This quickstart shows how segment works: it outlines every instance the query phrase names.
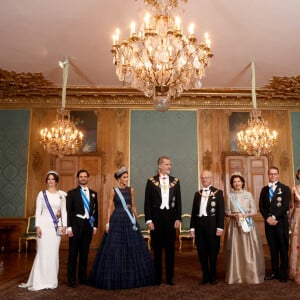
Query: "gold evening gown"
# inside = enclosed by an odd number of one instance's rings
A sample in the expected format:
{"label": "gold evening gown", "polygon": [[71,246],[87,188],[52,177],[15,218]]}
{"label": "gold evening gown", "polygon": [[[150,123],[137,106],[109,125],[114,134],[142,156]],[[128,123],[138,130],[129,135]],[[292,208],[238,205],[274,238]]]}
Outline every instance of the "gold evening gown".
{"label": "gold evening gown", "polygon": [[[243,232],[241,227],[237,223],[235,219],[231,217],[225,229],[224,251],[225,259],[225,282],[229,284],[244,283],[256,284],[264,282],[265,268],[264,253],[261,238],[255,223],[253,222],[252,230],[248,233]],[[245,213],[257,213],[256,204],[250,192],[243,191],[238,193],[234,193],[238,202],[243,209]],[[227,201],[225,207],[225,213],[239,213],[240,211],[236,206],[232,198],[232,194],[228,194]]]}

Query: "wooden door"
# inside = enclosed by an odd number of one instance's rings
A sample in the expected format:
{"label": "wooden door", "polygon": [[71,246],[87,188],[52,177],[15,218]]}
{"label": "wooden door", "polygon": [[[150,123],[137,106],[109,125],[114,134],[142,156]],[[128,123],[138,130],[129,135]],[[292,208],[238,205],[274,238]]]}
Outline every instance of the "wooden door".
{"label": "wooden door", "polygon": [[225,191],[226,197],[231,190],[230,181],[231,175],[235,172],[240,172],[245,179],[246,182],[245,189],[251,192],[256,202],[258,213],[254,218],[262,238],[264,245],[266,242],[264,231],[264,221],[259,211],[259,198],[262,187],[268,183],[268,159],[264,156],[257,158],[253,156],[227,156],[225,159]]}
{"label": "wooden door", "polygon": [[[56,169],[60,175],[60,189],[66,191],[66,192],[74,188],[78,185],[76,174],[80,169],[84,169],[88,171],[90,176],[88,186],[93,190],[97,191],[98,195],[98,213],[99,219],[98,232],[93,238],[91,246],[92,249],[98,248],[102,237],[102,231],[103,225],[101,211],[102,213],[102,201],[100,192],[101,188],[101,162],[100,157],[96,156],[84,156],[80,157],[74,156],[66,156],[61,158],[57,158],[56,163]],[[61,249],[65,249],[68,248],[68,240],[65,236],[62,241]]]}

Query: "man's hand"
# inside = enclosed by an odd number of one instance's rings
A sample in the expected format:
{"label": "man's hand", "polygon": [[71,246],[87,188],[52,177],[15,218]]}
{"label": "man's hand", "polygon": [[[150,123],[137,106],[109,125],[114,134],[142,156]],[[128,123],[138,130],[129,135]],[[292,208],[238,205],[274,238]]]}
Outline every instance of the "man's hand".
{"label": "man's hand", "polygon": [[151,231],[153,231],[155,228],[153,222],[149,222],[147,225],[147,228]]}
{"label": "man's hand", "polygon": [[217,229],[216,232],[216,236],[221,236],[223,232],[223,230]]}
{"label": "man's hand", "polygon": [[272,217],[270,215],[266,220],[266,221],[269,225],[274,226],[279,222]]}
{"label": "man's hand", "polygon": [[179,228],[180,226],[181,221],[180,220],[176,220],[174,226],[175,229]]}

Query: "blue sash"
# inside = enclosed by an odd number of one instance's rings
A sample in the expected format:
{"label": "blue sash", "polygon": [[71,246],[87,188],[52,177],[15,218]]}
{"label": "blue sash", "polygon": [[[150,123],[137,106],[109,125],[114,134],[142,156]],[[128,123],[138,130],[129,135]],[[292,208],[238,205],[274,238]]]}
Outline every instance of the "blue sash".
{"label": "blue sash", "polygon": [[92,215],[91,217],[90,210],[90,202],[86,195],[83,191],[81,187],[80,191],[83,201],[84,206],[87,211],[89,215],[89,222],[91,226],[92,228],[95,220],[95,219]]}
{"label": "blue sash", "polygon": [[[242,214],[245,214],[245,212],[238,201],[235,195],[233,194],[235,193],[231,193],[232,198],[235,204]],[[252,217],[247,217],[245,218],[249,226],[253,226],[253,222]]]}
{"label": "blue sash", "polygon": [[52,217],[56,232],[58,228],[58,225],[59,219],[57,218],[56,217],[54,214],[53,210],[49,202],[48,198],[46,194],[46,191],[43,191],[43,194],[45,201],[46,204],[51,216]]}
{"label": "blue sash", "polygon": [[119,188],[115,187],[117,188],[114,188],[121,201],[123,207],[126,212],[127,213],[130,220],[133,225],[133,227],[132,227],[134,231],[137,231],[138,229],[136,225],[136,220],[133,214],[131,214],[127,206],[124,198],[121,192],[120,192]]}

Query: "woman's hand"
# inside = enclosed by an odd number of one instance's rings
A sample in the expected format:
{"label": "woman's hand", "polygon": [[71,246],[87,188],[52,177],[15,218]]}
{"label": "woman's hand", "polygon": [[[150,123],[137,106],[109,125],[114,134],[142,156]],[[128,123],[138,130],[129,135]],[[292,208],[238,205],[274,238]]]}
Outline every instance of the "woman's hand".
{"label": "woman's hand", "polygon": [[66,233],[66,226],[63,226],[62,229],[62,234],[65,235]]}
{"label": "woman's hand", "polygon": [[37,227],[36,230],[36,234],[38,238],[41,238],[42,236],[42,231],[40,227]]}

